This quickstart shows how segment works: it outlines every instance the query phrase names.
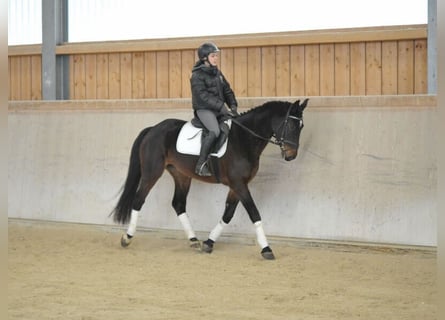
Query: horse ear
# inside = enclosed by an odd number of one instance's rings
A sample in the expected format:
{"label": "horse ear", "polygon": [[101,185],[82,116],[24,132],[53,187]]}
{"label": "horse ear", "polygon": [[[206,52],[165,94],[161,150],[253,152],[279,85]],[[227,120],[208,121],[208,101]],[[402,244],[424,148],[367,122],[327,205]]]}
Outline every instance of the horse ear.
{"label": "horse ear", "polygon": [[305,109],[308,103],[309,99],[307,97],[300,106],[302,112],[304,109]]}

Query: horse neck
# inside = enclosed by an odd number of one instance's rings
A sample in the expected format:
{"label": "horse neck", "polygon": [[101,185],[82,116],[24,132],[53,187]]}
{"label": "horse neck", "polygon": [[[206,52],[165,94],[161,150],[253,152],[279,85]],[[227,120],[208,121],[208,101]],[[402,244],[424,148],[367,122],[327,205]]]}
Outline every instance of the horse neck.
{"label": "horse neck", "polygon": [[254,110],[252,110],[250,114],[246,114],[245,117],[240,118],[239,120],[242,125],[248,128],[251,132],[246,132],[246,129],[241,129],[241,133],[242,139],[251,145],[257,146],[256,147],[254,152],[260,154],[264,149],[272,137],[273,133],[273,127],[272,122],[278,117],[280,117],[282,112],[277,112],[278,110],[273,108],[274,106],[268,107],[260,107]]}
{"label": "horse neck", "polygon": [[270,104],[259,107],[251,111],[250,117],[247,117],[243,122],[243,124],[254,132],[263,137],[267,139],[271,138],[273,134],[273,122],[278,118],[284,118],[288,108],[281,104],[274,104],[270,103]]}

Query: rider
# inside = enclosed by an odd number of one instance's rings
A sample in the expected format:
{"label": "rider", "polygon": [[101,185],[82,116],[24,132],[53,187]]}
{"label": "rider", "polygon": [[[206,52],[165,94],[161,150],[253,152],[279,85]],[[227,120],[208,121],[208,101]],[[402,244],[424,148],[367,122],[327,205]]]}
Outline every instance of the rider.
{"label": "rider", "polygon": [[[220,133],[219,122],[227,115],[238,115],[237,110],[238,105],[235,95],[226,79],[217,66],[219,55],[219,48],[213,43],[204,43],[198,49],[198,55],[199,59],[195,64],[192,70],[191,80],[192,102],[195,116],[197,117],[208,131],[208,134],[203,138],[199,158],[196,165],[195,173],[201,176],[211,176],[207,163],[213,145]],[[225,105],[226,103],[230,109],[230,112]]]}

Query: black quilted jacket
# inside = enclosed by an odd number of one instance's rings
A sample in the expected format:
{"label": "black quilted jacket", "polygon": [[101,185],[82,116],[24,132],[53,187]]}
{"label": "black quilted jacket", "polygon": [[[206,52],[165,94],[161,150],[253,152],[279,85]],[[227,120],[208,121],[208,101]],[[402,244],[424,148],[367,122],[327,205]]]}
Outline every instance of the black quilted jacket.
{"label": "black quilted jacket", "polygon": [[207,109],[214,111],[217,116],[225,113],[223,108],[225,103],[233,110],[237,110],[237,102],[234,93],[229,84],[219,69],[216,67],[207,66],[203,63],[199,61],[195,65],[192,70],[191,80],[190,78],[192,94],[192,104],[194,110]]}

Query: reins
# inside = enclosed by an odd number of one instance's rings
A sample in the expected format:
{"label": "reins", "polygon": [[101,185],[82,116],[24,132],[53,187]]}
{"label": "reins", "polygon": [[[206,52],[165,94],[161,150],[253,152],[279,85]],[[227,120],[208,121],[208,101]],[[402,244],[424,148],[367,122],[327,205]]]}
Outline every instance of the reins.
{"label": "reins", "polygon": [[275,137],[275,141],[271,139],[266,138],[259,135],[252,130],[247,127],[238,121],[233,118],[230,120],[242,128],[247,131],[252,135],[256,137],[269,143],[276,144],[274,145],[279,145],[279,141],[278,143]]}
{"label": "reins", "polygon": [[292,105],[291,105],[288,110],[285,118],[279,128],[284,127],[281,131],[281,136],[278,140],[275,133],[271,136],[275,139],[271,139],[263,137],[258,134],[235,119],[233,118],[232,117],[232,122],[233,122],[254,136],[262,140],[272,144],[277,145],[281,148],[283,148],[283,144],[285,143],[293,145],[297,147],[297,146],[298,145],[291,141],[288,141],[284,139],[285,131],[287,127],[288,120],[290,119],[297,120],[301,122],[303,121],[302,118],[297,117],[295,116],[291,116],[290,113]]}

